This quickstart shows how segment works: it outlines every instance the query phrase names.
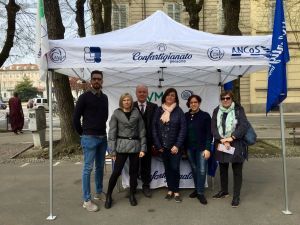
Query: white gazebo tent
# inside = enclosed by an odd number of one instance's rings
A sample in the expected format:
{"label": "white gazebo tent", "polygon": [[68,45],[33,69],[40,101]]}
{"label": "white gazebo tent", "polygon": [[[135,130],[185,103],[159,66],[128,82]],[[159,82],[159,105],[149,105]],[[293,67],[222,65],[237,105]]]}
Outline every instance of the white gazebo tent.
{"label": "white gazebo tent", "polygon": [[[49,40],[50,51],[46,55],[48,63],[48,68],[67,75],[78,77],[85,80],[90,80],[90,71],[97,69],[104,72],[105,91],[114,93],[118,90],[127,90],[134,87],[138,84],[144,84],[150,88],[172,87],[197,90],[202,90],[201,94],[203,99],[209,98],[210,105],[205,109],[211,111],[218,103],[219,86],[244,75],[267,68],[272,36],[231,36],[217,35],[194,30],[174,21],[161,11],[157,11],[146,19],[129,27],[115,31],[83,38],[56,40]],[[56,218],[52,216],[52,199],[50,199],[50,218]],[[50,161],[50,184],[52,179],[52,165]],[[52,138],[50,130],[50,143]],[[50,145],[50,155],[52,146]],[[49,191],[52,192],[52,186]]]}

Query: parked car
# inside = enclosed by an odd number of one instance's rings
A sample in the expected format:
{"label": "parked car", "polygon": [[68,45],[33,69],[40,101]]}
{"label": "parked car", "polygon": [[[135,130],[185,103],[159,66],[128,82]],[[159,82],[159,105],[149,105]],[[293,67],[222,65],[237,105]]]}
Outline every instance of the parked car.
{"label": "parked car", "polygon": [[34,98],[33,101],[33,106],[32,108],[34,109],[41,108],[41,107],[45,109],[47,112],[49,109],[48,102],[47,98]]}
{"label": "parked car", "polygon": [[0,102],[0,109],[6,109],[7,107],[7,105],[1,101]]}

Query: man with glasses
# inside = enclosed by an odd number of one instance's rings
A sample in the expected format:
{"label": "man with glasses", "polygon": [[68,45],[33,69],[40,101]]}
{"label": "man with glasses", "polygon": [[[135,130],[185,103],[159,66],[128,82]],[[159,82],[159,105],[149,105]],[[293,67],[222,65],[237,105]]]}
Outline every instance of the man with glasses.
{"label": "man with glasses", "polygon": [[[103,192],[103,172],[107,145],[106,122],[108,118],[108,97],[102,92],[103,76],[103,72],[96,70],[91,72],[91,89],[80,96],[76,105],[73,117],[73,123],[76,130],[81,137],[81,144],[84,156],[84,162],[82,174],[83,207],[90,212],[94,212],[99,210],[99,207],[91,201],[90,184],[90,178],[94,163],[95,161],[95,189],[96,193],[94,197],[95,200],[100,200],[105,201],[105,195]],[[81,116],[82,118],[82,125],[81,122]]]}

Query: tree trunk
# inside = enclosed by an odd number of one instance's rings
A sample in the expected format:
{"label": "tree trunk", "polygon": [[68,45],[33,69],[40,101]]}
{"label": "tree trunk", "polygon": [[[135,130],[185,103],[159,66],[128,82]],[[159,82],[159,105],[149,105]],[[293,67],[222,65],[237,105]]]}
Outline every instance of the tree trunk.
{"label": "tree trunk", "polygon": [[239,21],[240,5],[240,1],[242,0],[222,0],[222,5],[224,13],[225,24],[224,33],[222,34],[227,35],[242,35],[242,34],[238,26]]}
{"label": "tree trunk", "polygon": [[78,35],[81,37],[85,37],[86,35],[85,29],[84,16],[84,5],[86,1],[87,0],[77,0],[76,3],[76,22],[78,26]]}
{"label": "tree trunk", "polygon": [[[68,77],[64,75],[60,74],[54,73],[53,78],[53,82],[54,90],[57,101],[58,107],[60,114],[61,136],[61,143],[65,146],[70,146],[78,143],[78,136],[73,128],[72,123],[72,117],[74,109],[73,96],[72,98],[71,90]],[[64,35],[65,29],[63,25],[59,5],[58,0],[44,0],[45,15],[47,20],[48,34],[49,39],[63,39]]]}
{"label": "tree trunk", "polygon": [[[222,0],[222,5],[224,13],[225,22],[224,35],[242,35],[242,34],[238,26],[239,21],[240,5],[240,0]],[[240,103],[240,77],[233,81],[233,92],[234,98],[236,102]]]}
{"label": "tree trunk", "polygon": [[110,0],[102,0],[103,4],[104,12],[104,28],[103,33],[109,32],[112,31],[111,21],[112,9],[112,1]]}
{"label": "tree trunk", "polygon": [[3,65],[9,56],[11,48],[13,47],[14,40],[16,27],[16,15],[19,10],[20,10],[20,6],[14,2],[16,1],[14,0],[9,0],[8,4],[5,6],[7,13],[7,26],[6,39],[2,51],[1,49],[0,58],[0,67]]}
{"label": "tree trunk", "polygon": [[199,30],[199,23],[200,19],[199,17],[199,13],[201,10],[203,6],[204,0],[199,0],[197,4],[196,0],[183,0],[184,5],[186,8],[187,13],[188,11],[189,17],[189,23],[190,27],[194,29]]}
{"label": "tree trunk", "polygon": [[92,11],[93,26],[95,34],[98,34],[103,33],[104,29],[104,23],[102,17],[102,5],[101,0],[92,0],[90,1],[91,13]]}

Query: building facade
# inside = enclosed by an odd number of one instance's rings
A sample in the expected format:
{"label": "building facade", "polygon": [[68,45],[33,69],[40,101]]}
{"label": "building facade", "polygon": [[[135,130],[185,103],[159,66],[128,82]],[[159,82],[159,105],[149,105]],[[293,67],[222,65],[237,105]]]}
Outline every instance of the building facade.
{"label": "building facade", "polygon": [[[128,0],[113,0],[112,23],[113,30],[123,28],[136,23],[142,20],[158,10],[162,10],[175,20],[188,26],[189,16],[182,1],[178,0],[138,0],[134,1]],[[300,19],[300,2],[296,0],[284,1],[290,54],[291,59],[287,67],[288,89],[288,96],[284,103],[285,112],[300,112]],[[243,35],[264,35],[271,34],[273,29],[273,22],[275,6],[275,0],[241,0],[241,5],[239,27]],[[247,112],[265,112],[266,99],[267,93],[267,70],[258,73],[249,75],[241,78],[241,84],[240,88],[241,94],[241,101]],[[204,0],[203,8],[199,14],[200,18],[199,26],[201,31],[218,34],[222,34],[224,27],[224,18],[222,6],[222,0]]]}
{"label": "building facade", "polygon": [[13,64],[13,65],[5,67],[0,68],[0,97],[4,101],[8,101],[11,96],[12,98],[15,87],[18,83],[22,82],[25,77],[29,78],[32,82],[33,86],[37,88],[40,92],[44,92],[45,95],[45,82],[41,81],[40,78],[38,66],[35,64]]}

